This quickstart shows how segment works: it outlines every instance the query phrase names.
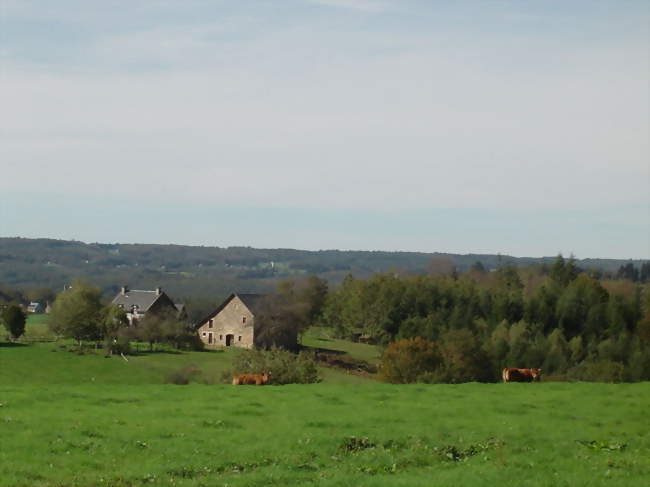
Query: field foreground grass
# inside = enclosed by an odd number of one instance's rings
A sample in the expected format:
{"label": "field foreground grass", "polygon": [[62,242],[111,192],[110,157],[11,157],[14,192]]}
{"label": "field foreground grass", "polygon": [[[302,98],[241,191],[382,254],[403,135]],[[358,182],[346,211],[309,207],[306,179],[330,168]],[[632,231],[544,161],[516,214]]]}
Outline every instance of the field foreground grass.
{"label": "field foreground grass", "polygon": [[329,384],[253,387],[190,385],[56,385],[0,386],[0,486],[33,486],[38,487],[175,485],[182,486],[473,486],[484,485],[525,486],[645,486],[650,474],[649,384],[598,384],[572,383],[428,385],[399,386],[368,382],[360,386]]}

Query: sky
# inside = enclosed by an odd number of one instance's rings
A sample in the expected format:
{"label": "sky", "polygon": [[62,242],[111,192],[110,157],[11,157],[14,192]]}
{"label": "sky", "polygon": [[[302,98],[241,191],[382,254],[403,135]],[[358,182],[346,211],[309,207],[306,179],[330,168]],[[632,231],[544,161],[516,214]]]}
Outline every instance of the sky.
{"label": "sky", "polygon": [[384,250],[548,256],[573,253],[576,257],[650,258],[650,4],[646,0],[576,1],[288,0],[141,0],[89,2],[85,0],[0,0],[0,236],[44,237],[99,242],[129,242],[274,248]]}

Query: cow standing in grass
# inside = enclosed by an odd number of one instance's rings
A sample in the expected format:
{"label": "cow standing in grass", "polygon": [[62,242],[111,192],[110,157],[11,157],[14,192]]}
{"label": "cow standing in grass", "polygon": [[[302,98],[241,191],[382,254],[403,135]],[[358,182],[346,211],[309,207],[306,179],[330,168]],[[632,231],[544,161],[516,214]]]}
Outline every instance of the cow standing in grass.
{"label": "cow standing in grass", "polygon": [[266,373],[258,374],[241,374],[233,376],[232,385],[268,385],[271,375],[271,371]]}
{"label": "cow standing in grass", "polygon": [[504,382],[531,382],[535,381],[539,382],[541,379],[541,373],[542,369],[537,368],[533,369],[529,369],[513,368],[505,367],[502,372],[502,377]]}

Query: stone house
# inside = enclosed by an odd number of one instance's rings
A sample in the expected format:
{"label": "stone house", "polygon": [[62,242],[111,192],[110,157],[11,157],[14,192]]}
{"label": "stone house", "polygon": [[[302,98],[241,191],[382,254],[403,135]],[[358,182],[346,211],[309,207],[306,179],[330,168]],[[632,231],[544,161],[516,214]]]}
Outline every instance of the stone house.
{"label": "stone house", "polygon": [[244,348],[252,348],[255,344],[255,315],[261,311],[265,295],[257,294],[231,294],[224,302],[205,318],[199,322],[198,333],[200,338],[207,348],[226,347],[232,346]]}
{"label": "stone house", "polygon": [[182,320],[186,318],[186,312],[183,304],[175,304],[169,296],[159,287],[154,290],[130,290],[127,286],[123,286],[117,296],[112,300],[112,304],[116,305],[125,310],[130,326],[142,318],[148,313],[154,313],[163,316],[172,316],[177,319]]}

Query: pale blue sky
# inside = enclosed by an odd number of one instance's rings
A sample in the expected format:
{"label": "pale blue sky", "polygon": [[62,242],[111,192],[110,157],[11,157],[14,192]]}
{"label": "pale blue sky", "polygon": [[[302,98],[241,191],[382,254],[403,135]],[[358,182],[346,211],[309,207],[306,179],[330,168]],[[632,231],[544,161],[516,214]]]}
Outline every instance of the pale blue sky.
{"label": "pale blue sky", "polygon": [[534,256],[575,253],[579,257],[650,258],[649,71],[650,4],[646,1],[503,1],[317,0],[51,1],[0,0],[0,236],[48,237],[108,242],[153,242],[229,246],[362,249],[500,253]]}

